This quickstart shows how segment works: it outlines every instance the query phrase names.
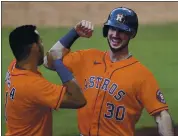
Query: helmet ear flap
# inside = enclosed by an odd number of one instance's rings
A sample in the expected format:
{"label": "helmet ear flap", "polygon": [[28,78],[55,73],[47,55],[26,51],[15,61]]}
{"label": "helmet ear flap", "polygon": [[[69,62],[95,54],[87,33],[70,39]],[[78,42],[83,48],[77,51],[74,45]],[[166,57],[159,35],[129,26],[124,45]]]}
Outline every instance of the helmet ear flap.
{"label": "helmet ear flap", "polygon": [[109,27],[105,25],[103,27],[103,37],[107,37]]}
{"label": "helmet ear flap", "polygon": [[136,31],[132,31],[131,39],[132,39],[136,36],[137,32]]}

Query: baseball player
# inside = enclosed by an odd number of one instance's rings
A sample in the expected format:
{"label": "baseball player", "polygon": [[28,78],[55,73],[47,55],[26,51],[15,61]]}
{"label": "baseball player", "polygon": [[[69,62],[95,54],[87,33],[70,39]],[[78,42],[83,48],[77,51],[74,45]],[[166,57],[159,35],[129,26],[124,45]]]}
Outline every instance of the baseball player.
{"label": "baseball player", "polygon": [[[104,52],[95,49],[81,50],[75,52],[71,52],[64,56],[63,61],[66,66],[73,72],[82,89],[87,100],[87,105],[84,107],[78,110],[78,125],[81,136],[133,136],[135,131],[135,125],[138,121],[144,108],[145,108],[150,115],[154,117],[158,127],[158,131],[161,136],[172,136],[174,135],[171,117],[168,112],[168,107],[159,86],[152,73],[131,54],[130,54],[128,49],[129,41],[136,36],[138,27],[138,18],[136,13],[131,9],[124,7],[119,7],[111,11],[108,18],[103,27],[103,36],[108,40],[109,50]],[[64,53],[63,49],[70,49],[70,48],[74,41],[80,37],[91,37],[93,25],[90,22],[83,20],[53,46],[49,52],[56,50]],[[55,70],[49,60],[51,57],[45,57],[45,67]]]}
{"label": "baseball player", "polygon": [[54,52],[50,52],[49,56],[51,56],[51,61],[61,79],[63,85],[59,85],[53,84],[47,81],[38,70],[38,66],[44,63],[43,62],[44,55],[43,46],[40,36],[35,26],[31,25],[26,25],[15,28],[10,34],[9,37],[9,41],[11,49],[16,59],[12,61],[8,68],[5,81],[5,116],[7,128],[6,136],[52,136],[52,109],[57,110],[60,108],[70,108],[74,109],[82,107],[86,104],[86,101],[81,90],[77,84],[72,74],[63,64],[61,60],[61,56]]}

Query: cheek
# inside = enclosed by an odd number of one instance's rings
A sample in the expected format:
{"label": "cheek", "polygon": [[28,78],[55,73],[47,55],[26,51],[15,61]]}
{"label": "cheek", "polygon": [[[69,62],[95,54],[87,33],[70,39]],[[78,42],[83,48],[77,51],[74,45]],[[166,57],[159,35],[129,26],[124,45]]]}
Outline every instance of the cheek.
{"label": "cheek", "polygon": [[125,34],[121,34],[120,36],[122,39],[123,40],[129,40],[129,36]]}
{"label": "cheek", "polygon": [[113,34],[109,33],[108,32],[108,36],[107,36],[109,40],[111,40],[113,36]]}
{"label": "cheek", "polygon": [[107,38],[110,38],[111,36],[111,35],[108,30]]}

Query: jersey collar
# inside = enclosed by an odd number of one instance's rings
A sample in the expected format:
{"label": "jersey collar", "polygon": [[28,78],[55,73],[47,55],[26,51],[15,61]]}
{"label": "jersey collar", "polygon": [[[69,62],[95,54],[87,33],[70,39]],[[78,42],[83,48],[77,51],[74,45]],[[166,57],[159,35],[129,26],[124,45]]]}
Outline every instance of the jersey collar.
{"label": "jersey collar", "polygon": [[16,61],[12,66],[10,70],[12,70],[10,72],[12,76],[25,75],[37,75],[42,76],[41,72],[38,70],[37,73],[33,72],[29,70],[27,70],[19,69],[15,67],[16,63]]}
{"label": "jersey collar", "polygon": [[114,62],[111,61],[109,54],[110,53],[106,51],[104,55],[104,59],[103,59],[106,65],[107,66],[111,66],[111,65],[115,67],[119,68],[134,64],[135,63],[139,62],[135,57],[131,56],[126,59],[120,61]]}

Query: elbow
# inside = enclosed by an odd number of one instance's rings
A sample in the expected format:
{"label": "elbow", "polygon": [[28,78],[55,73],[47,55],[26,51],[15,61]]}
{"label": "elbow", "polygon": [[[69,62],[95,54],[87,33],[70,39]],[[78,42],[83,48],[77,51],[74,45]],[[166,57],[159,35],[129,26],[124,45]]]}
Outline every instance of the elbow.
{"label": "elbow", "polygon": [[78,104],[77,109],[84,107],[87,103],[86,99],[84,97]]}
{"label": "elbow", "polygon": [[85,97],[81,104],[80,108],[84,107],[87,103],[87,99],[86,101]]}

